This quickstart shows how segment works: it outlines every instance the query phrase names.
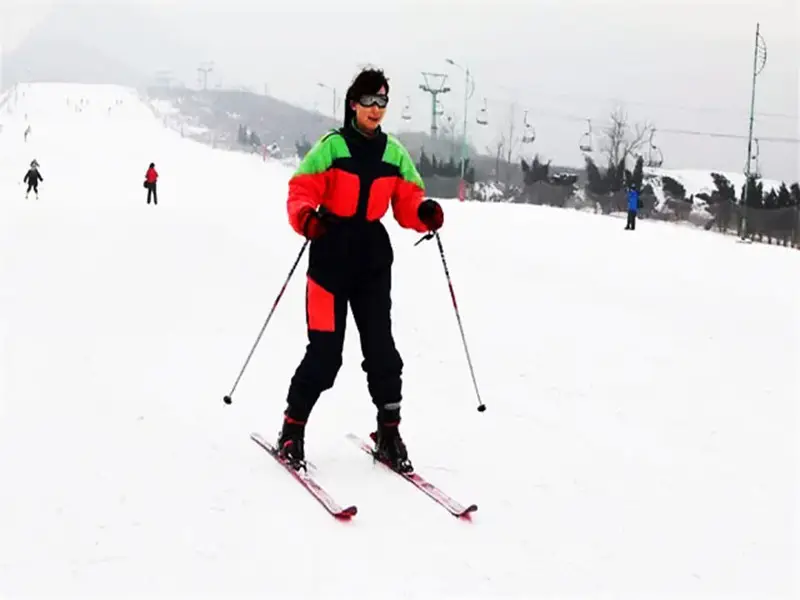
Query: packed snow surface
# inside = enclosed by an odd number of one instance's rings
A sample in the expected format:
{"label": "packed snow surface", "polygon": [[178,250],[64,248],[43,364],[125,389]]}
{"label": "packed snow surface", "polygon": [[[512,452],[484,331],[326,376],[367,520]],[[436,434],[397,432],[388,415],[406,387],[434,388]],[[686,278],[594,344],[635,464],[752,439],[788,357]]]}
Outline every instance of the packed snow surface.
{"label": "packed snow surface", "polygon": [[[446,201],[442,241],[486,411],[479,413],[438,248],[385,218],[395,249],[392,323],[405,364],[402,430],[417,470],[459,500],[480,506],[471,523],[457,520],[407,483],[370,460],[344,437],[349,430],[365,436],[374,424],[354,322],[348,322],[345,361],[335,387],[321,398],[308,425],[306,448],[319,480],[342,504],[356,503],[360,513],[349,523],[337,522],[248,436],[255,430],[273,439],[279,429],[288,382],[305,348],[304,256],[228,407],[223,403],[303,243],[287,224],[285,197],[289,169],[258,157],[214,150],[167,130],[133,92],[113,86],[25,85],[0,113],[0,454],[0,598],[122,597],[397,598],[797,598],[797,476],[800,252],[657,223],[643,222],[631,233],[619,219],[543,207]],[[21,179],[35,157],[44,177],[39,199],[25,199]],[[159,205],[147,205],[142,180],[151,160],[160,172]]]}

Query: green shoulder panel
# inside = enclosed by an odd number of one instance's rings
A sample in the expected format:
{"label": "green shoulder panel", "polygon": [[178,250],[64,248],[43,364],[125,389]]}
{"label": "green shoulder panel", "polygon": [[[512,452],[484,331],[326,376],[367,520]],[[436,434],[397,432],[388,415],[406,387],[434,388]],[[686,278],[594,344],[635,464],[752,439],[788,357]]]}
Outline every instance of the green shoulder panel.
{"label": "green shoulder panel", "polygon": [[319,139],[303,159],[297,169],[294,175],[312,175],[322,173],[331,167],[333,161],[339,158],[345,158],[350,157],[350,152],[341,134],[336,130],[331,130]]}
{"label": "green shoulder panel", "polygon": [[398,167],[402,178],[407,182],[415,184],[424,189],[425,185],[408,151],[398,139],[391,135],[387,135],[388,139],[383,158],[383,161]]}

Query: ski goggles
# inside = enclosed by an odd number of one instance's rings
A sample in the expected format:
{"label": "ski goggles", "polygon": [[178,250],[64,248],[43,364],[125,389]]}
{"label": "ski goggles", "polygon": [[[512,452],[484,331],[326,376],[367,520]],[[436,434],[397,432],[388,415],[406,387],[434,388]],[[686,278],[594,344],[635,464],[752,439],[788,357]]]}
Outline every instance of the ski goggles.
{"label": "ski goggles", "polygon": [[366,107],[376,106],[380,108],[385,108],[388,104],[389,99],[388,95],[382,94],[365,94],[367,95],[362,95],[358,101],[359,104]]}

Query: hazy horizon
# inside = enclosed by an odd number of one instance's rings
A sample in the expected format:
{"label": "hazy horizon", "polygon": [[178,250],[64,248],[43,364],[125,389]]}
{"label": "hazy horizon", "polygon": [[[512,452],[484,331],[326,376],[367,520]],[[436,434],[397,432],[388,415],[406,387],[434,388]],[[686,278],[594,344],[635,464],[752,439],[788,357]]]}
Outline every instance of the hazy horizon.
{"label": "hazy horizon", "polygon": [[[463,130],[464,74],[444,61],[447,57],[471,68],[476,88],[470,103],[468,133],[474,146],[485,154],[509,128],[510,101],[515,101],[515,136],[522,130],[524,110],[537,133],[536,143],[521,149],[528,158],[536,152],[558,164],[574,166],[583,163],[577,143],[592,118],[596,132],[617,104],[626,107],[632,121],[651,121],[658,130],[654,140],[664,153],[665,167],[743,171],[746,156],[746,139],[706,135],[747,136],[755,26],[758,21],[769,52],[766,66],[757,83],[755,137],[759,136],[763,177],[796,181],[800,176],[798,109],[798,9],[790,0],[763,0],[732,6],[720,1],[590,0],[543,1],[521,7],[504,0],[483,3],[440,0],[396,0],[390,5],[332,5],[321,0],[306,0],[299,9],[282,2],[207,1],[201,5],[183,0],[163,5],[155,0],[104,3],[103,7],[87,9],[104,16],[94,24],[77,18],[77,23],[49,24],[48,35],[56,35],[57,28],[100,46],[147,76],[159,69],[170,70],[187,85],[197,87],[197,66],[208,60],[214,63],[209,86],[244,87],[331,115],[332,92],[316,85],[323,82],[341,94],[360,65],[368,63],[384,67],[391,79],[393,100],[386,127],[428,131],[430,123],[430,96],[421,91],[422,71],[447,73],[451,92],[441,97],[444,110]],[[44,21],[53,8],[87,3],[49,1],[30,6],[15,0],[0,0],[0,31],[6,52],[17,47]],[[148,26],[169,36],[175,45],[161,54],[148,48]],[[490,124],[482,128],[475,123],[475,114],[486,101]],[[110,24],[115,16],[131,26],[125,37]],[[408,124],[399,118],[408,96],[413,118]],[[130,18],[132,5],[144,18]]]}

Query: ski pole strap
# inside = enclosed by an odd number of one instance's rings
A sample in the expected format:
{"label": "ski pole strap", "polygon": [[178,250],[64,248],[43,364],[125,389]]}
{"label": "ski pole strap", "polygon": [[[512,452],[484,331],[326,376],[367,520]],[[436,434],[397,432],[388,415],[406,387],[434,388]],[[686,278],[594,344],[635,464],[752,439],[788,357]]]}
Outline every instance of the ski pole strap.
{"label": "ski pole strap", "polygon": [[429,240],[433,238],[435,234],[435,232],[431,231],[426,234],[414,244],[415,247],[424,241]]}

